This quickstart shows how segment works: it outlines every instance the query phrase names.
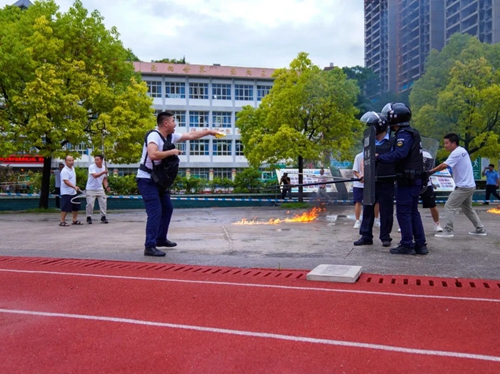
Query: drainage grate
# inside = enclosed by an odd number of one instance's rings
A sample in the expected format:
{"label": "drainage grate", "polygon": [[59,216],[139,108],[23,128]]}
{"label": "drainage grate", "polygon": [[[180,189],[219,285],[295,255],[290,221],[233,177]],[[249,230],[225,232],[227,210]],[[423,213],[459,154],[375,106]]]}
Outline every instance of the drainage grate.
{"label": "drainage grate", "polygon": [[[175,272],[217,275],[224,275],[250,277],[255,277],[289,279],[305,279],[309,271],[303,270],[276,270],[256,268],[252,269],[183,265],[142,263],[111,261],[104,260],[64,259],[30,258],[6,257],[0,257],[0,265],[3,263],[33,264],[47,266],[83,267],[88,268],[111,269],[151,270],[157,272]],[[485,289],[500,290],[500,280],[491,280],[427,277],[396,275],[361,274],[358,282],[364,283],[390,285],[404,285],[425,287],[448,288],[479,289]]]}

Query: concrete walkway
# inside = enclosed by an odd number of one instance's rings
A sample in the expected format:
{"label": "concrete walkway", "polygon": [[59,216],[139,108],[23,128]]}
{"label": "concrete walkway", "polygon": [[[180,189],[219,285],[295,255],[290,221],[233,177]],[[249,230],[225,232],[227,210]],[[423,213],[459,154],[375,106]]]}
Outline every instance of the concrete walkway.
{"label": "concrete walkway", "polygon": [[[58,227],[59,213],[10,213],[0,214],[1,239],[0,244],[0,255],[7,256],[101,259],[251,268],[292,269],[312,269],[320,264],[336,264],[361,265],[365,273],[421,275],[467,278],[500,279],[500,216],[485,212],[494,206],[475,208],[489,235],[485,237],[476,237],[467,234],[474,228],[464,215],[459,215],[455,225],[455,238],[434,238],[433,223],[428,209],[421,209],[430,254],[426,256],[412,256],[390,255],[377,238],[372,246],[356,247],[352,243],[359,238],[357,230],[353,229],[353,206],[328,206],[314,222],[246,225],[234,224],[244,218],[265,222],[276,218],[283,219],[306,211],[302,210],[288,212],[279,207],[176,209],[172,220],[169,239],[178,243],[177,247],[168,250],[165,258],[143,257],[143,249],[146,214],[142,210],[110,212],[108,216],[109,224],[100,224],[98,214],[94,215],[94,225]],[[393,233],[393,243],[397,244],[400,238],[396,224]],[[85,212],[80,212],[80,219],[85,222]],[[445,224],[441,206],[441,224]],[[378,237],[378,229],[374,227],[374,235]]]}

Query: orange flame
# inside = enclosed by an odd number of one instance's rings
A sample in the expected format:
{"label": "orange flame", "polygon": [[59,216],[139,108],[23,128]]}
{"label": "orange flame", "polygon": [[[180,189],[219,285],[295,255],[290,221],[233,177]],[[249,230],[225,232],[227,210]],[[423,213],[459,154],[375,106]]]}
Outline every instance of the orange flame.
{"label": "orange flame", "polygon": [[282,223],[299,222],[306,222],[304,223],[315,221],[318,217],[320,212],[325,210],[323,207],[323,209],[315,207],[309,211],[305,212],[300,215],[296,214],[293,218],[284,218],[286,219],[273,218],[266,222],[258,221],[256,219],[248,220],[244,218],[240,221],[233,223],[240,225],[261,225],[268,224],[273,225]]}
{"label": "orange flame", "polygon": [[499,214],[500,214],[500,205],[496,208],[494,208],[487,210],[488,213]]}

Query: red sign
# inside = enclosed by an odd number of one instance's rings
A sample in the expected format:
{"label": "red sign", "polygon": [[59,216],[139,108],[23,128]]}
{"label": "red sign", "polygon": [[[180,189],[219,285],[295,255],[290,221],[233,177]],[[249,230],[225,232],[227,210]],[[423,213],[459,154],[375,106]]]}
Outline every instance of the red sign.
{"label": "red sign", "polygon": [[43,164],[44,160],[45,159],[41,156],[24,155],[24,156],[15,155],[11,155],[7,157],[0,157],[0,163],[7,164]]}

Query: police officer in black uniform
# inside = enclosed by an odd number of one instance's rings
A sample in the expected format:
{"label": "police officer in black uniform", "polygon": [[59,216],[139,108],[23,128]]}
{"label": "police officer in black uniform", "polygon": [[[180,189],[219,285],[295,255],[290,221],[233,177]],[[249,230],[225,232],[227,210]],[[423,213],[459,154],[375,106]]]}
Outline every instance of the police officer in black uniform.
{"label": "police officer in black uniform", "polygon": [[418,131],[410,127],[411,111],[405,103],[388,103],[381,112],[386,116],[389,124],[395,131],[395,144],[391,152],[376,155],[377,162],[385,164],[394,164],[396,175],[397,188],[396,195],[396,214],[401,231],[401,240],[398,246],[389,250],[393,254],[427,254],[426,239],[420,214],[418,210],[419,195],[423,185],[427,183],[423,166],[422,147],[420,135]]}
{"label": "police officer in black uniform", "polygon": [[[379,202],[380,220],[380,233],[379,237],[384,247],[390,247],[392,239],[390,235],[392,230],[394,209],[394,177],[395,173],[393,164],[387,164],[377,163],[376,168],[375,197],[375,203]],[[374,126],[376,131],[375,141],[376,151],[377,154],[385,154],[392,150],[394,142],[394,138],[390,138],[388,131],[388,123],[386,117],[382,114],[371,111],[364,114],[359,120],[369,126]],[[375,216],[375,205],[363,205],[363,216],[360,231],[361,238],[354,243],[355,246],[368,245],[373,244],[373,236],[372,232]]]}

